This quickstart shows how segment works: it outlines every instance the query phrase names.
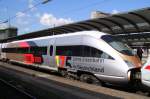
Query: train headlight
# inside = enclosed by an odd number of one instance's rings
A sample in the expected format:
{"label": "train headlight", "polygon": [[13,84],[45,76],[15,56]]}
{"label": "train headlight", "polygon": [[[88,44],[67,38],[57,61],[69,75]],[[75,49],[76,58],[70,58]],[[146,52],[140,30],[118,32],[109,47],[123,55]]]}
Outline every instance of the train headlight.
{"label": "train headlight", "polygon": [[129,82],[131,79],[131,71],[128,71],[127,75],[128,77]]}
{"label": "train headlight", "polygon": [[130,67],[133,67],[134,66],[132,62],[128,61],[125,60],[126,64]]}

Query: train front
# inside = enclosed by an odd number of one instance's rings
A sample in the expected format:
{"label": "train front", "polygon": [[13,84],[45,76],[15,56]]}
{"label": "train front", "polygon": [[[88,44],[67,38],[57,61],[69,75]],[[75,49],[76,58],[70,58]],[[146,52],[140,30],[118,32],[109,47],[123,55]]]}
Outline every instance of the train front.
{"label": "train front", "polygon": [[[116,63],[117,61],[116,65],[121,65],[119,66],[115,66],[114,69],[117,70],[116,72],[118,71],[121,73],[118,73],[118,76],[124,76],[122,82],[124,81],[126,83],[131,84],[140,83],[141,81],[141,66],[142,66],[141,62],[139,58],[131,48],[126,44],[122,42],[117,38],[111,35],[105,35],[101,37],[104,41],[108,43],[112,48],[116,50],[116,56],[120,57],[117,59],[116,57]],[[114,70],[114,74],[116,74],[115,71]],[[118,82],[121,82],[121,80],[119,81],[118,79]]]}

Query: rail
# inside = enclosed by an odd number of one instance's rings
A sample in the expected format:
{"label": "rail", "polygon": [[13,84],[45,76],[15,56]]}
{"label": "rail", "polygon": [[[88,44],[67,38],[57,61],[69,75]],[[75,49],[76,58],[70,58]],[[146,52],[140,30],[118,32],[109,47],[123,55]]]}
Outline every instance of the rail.
{"label": "rail", "polygon": [[0,82],[11,88],[15,91],[23,95],[27,96],[28,99],[37,99],[37,98],[31,95],[23,90],[20,89],[13,85],[2,79],[0,79]]}

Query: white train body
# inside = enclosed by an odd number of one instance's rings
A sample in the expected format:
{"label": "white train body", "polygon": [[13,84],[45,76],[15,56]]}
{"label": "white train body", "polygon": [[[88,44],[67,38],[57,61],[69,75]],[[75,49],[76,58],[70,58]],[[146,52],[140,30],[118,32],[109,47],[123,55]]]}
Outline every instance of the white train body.
{"label": "white train body", "polygon": [[115,38],[115,39],[110,35],[101,32],[95,31],[81,31],[83,32],[78,32],[74,33],[57,35],[30,39],[15,41],[10,42],[1,44],[1,59],[7,60],[24,64],[27,64],[40,67],[41,68],[58,71],[63,71],[70,72],[76,74],[80,76],[83,74],[89,74],[94,76],[100,80],[101,81],[110,83],[121,84],[126,84],[135,79],[134,76],[139,71],[141,67],[141,63],[139,59],[132,51],[128,46],[122,43]]}

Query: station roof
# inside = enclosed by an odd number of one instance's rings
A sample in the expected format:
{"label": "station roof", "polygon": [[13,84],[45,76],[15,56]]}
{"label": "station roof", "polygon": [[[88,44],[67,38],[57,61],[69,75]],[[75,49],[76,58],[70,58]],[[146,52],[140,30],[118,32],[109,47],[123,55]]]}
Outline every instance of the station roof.
{"label": "station roof", "polygon": [[74,23],[69,24],[52,28],[50,28],[43,30],[38,31],[26,34],[11,38],[5,39],[7,40],[3,40],[0,42],[6,42],[10,41],[15,40],[27,39],[32,38],[45,36],[54,35],[67,33],[71,33],[79,31],[90,30],[97,30],[108,33],[115,35],[126,34],[133,33],[137,33],[150,32],[150,9],[149,7],[147,8],[136,10],[129,12],[122,13],[110,15],[108,17],[100,18],[91,19]]}

